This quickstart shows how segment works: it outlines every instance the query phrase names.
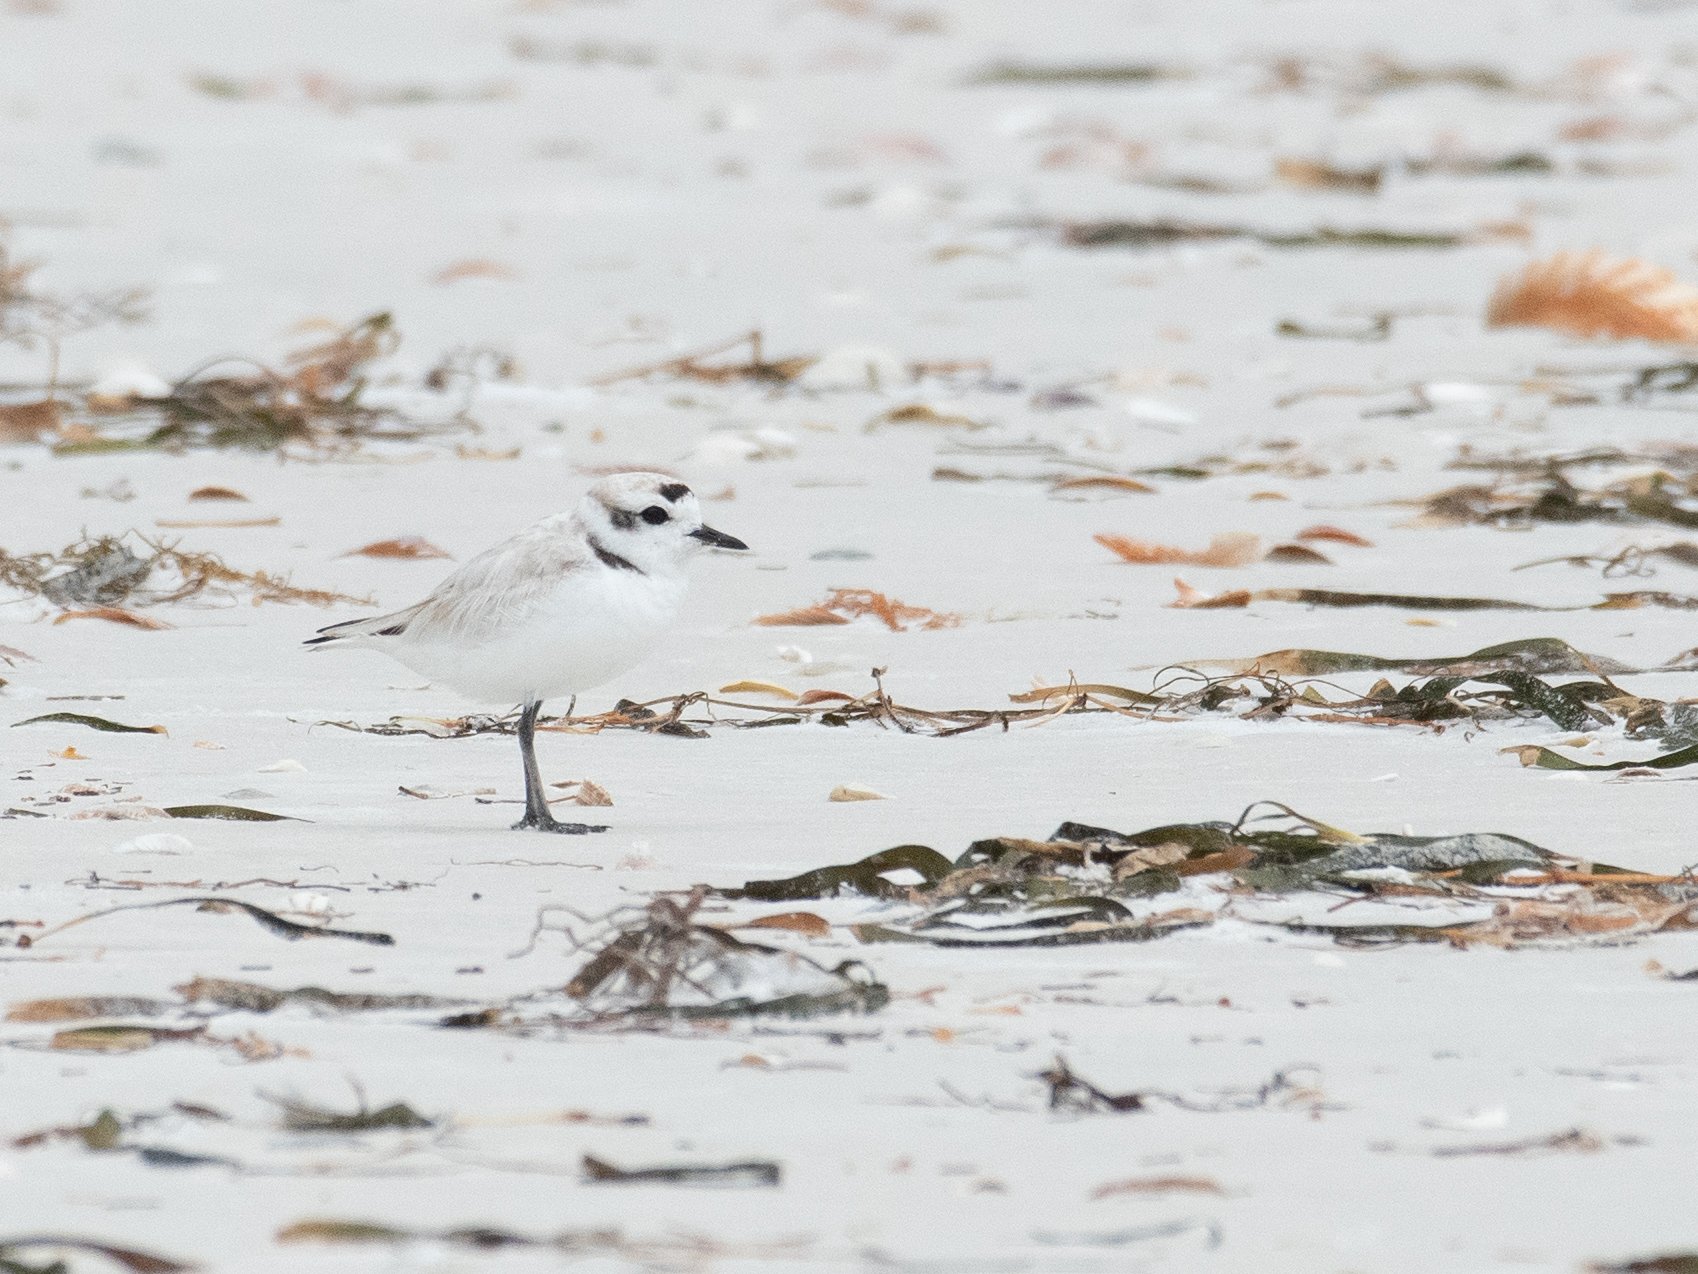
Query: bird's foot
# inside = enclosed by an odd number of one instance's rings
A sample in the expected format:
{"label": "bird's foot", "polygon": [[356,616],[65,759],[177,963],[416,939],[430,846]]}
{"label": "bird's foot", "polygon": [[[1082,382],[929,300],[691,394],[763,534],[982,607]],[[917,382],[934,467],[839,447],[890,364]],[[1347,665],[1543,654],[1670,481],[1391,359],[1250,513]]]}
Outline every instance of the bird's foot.
{"label": "bird's foot", "polygon": [[547,833],[579,835],[605,832],[609,830],[609,826],[559,821],[546,812],[540,815],[528,811],[523,818],[511,826],[513,830],[533,830]]}

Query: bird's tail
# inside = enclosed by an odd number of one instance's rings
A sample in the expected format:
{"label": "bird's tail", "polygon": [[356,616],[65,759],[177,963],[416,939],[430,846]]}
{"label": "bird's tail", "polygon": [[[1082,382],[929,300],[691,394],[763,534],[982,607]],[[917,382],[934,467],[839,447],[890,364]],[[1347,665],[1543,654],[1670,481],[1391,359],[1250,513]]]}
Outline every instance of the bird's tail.
{"label": "bird's tail", "polygon": [[303,644],[309,647],[322,647],[335,644],[366,644],[370,639],[400,636],[422,607],[422,603],[405,610],[384,615],[341,622],[318,630],[319,635],[306,640]]}

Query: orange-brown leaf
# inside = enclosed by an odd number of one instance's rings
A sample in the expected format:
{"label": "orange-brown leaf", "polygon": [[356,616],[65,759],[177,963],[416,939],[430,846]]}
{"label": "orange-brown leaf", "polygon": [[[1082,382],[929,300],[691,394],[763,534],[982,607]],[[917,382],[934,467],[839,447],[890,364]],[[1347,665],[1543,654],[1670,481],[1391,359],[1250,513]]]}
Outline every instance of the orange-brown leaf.
{"label": "orange-brown leaf", "polygon": [[89,609],[66,611],[52,620],[55,625],[74,619],[91,618],[104,620],[146,630],[163,630],[173,628],[171,624],[150,616],[145,616],[124,608],[109,606],[102,606]]}
{"label": "orange-brown leaf", "polygon": [[1372,542],[1354,533],[1330,524],[1318,524],[1306,528],[1298,532],[1295,538],[1302,540],[1322,540],[1364,547],[1372,547]]}
{"label": "orange-brown leaf", "polygon": [[449,558],[448,553],[418,536],[407,536],[373,542],[349,551],[341,556],[363,556],[377,558],[404,559],[418,559]]}
{"label": "orange-brown leaf", "polygon": [[1579,336],[1673,342],[1698,342],[1698,290],[1678,280],[1670,271],[1638,259],[1613,259],[1595,250],[1586,253],[1560,252],[1500,281],[1489,302],[1485,321],[1490,327],[1537,326]]}
{"label": "orange-brown leaf", "polygon": [[812,937],[830,936],[831,924],[818,914],[802,911],[793,911],[767,915],[748,921],[744,927],[755,928],[777,929],[800,933]]}
{"label": "orange-brown leaf", "polygon": [[1191,550],[1109,534],[1098,534],[1093,539],[1127,562],[1138,564],[1185,564],[1212,567],[1231,567],[1247,565],[1261,559],[1262,553],[1259,538],[1253,534],[1228,532],[1214,537],[1204,550]]}
{"label": "orange-brown leaf", "polygon": [[754,623],[760,626],[801,626],[842,625],[850,622],[848,618],[832,611],[824,606],[811,606],[757,617]]}
{"label": "orange-brown leaf", "polygon": [[802,693],[796,701],[798,706],[806,706],[819,703],[835,701],[842,702],[851,702],[855,697],[843,692],[821,689],[813,689]]}
{"label": "orange-brown leaf", "polygon": [[1116,491],[1130,493],[1154,493],[1156,488],[1132,478],[1119,475],[1091,475],[1064,478],[1057,481],[1051,488],[1052,492],[1077,491]]}
{"label": "orange-brown leaf", "polygon": [[484,258],[472,258],[454,262],[436,272],[430,281],[438,285],[445,285],[469,279],[507,280],[516,277],[516,272],[510,267],[500,262]]}
{"label": "orange-brown leaf", "polygon": [[1231,590],[1215,595],[1209,595],[1191,586],[1181,578],[1175,578],[1174,583],[1178,593],[1177,599],[1169,604],[1170,608],[1193,608],[1202,609],[1247,607],[1251,600],[1251,592],[1246,589]]}
{"label": "orange-brown leaf", "polygon": [[876,617],[894,632],[906,631],[909,623],[918,623],[926,630],[954,627],[960,623],[961,616],[910,605],[870,589],[837,589],[820,605],[756,618],[754,622],[762,626],[798,626],[842,624],[864,616]]}

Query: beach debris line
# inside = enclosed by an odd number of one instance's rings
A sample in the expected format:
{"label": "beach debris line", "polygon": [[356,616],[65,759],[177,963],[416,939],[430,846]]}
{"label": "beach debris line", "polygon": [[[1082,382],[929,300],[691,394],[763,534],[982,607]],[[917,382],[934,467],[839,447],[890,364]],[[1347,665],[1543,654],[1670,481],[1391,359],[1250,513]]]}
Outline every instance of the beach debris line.
{"label": "beach debris line", "polygon": [[[1554,942],[1625,941],[1651,933],[1698,929],[1698,876],[1647,874],[1550,851],[1518,837],[1490,832],[1433,836],[1348,832],[1271,801],[1249,806],[1236,821],[1170,824],[1128,833],[1068,822],[1042,841],[1010,836],[976,841],[944,870],[937,851],[915,845],[780,880],[758,880],[715,892],[732,901],[866,896],[882,903],[905,902],[913,911],[848,926],[863,943],[902,942],[961,948],[1041,947],[1148,941],[1234,919],[1364,946],[1416,942],[1513,947]],[[891,867],[917,863],[907,884],[891,881]],[[1276,912],[1257,912],[1256,901],[1283,899]],[[1340,898],[1360,905],[1343,913]]]}
{"label": "beach debris line", "polygon": [[[224,602],[333,604],[370,604],[370,599],[296,586],[284,575],[235,569],[213,554],[183,549],[178,544],[132,530],[119,535],[85,536],[58,550],[19,554],[0,548],[0,585],[26,597],[37,597],[64,609],[61,619],[77,614],[123,615],[129,623],[134,611],[112,608],[157,606],[193,599]],[[140,626],[167,627],[147,617],[133,616]]]}
{"label": "beach debris line", "polygon": [[[696,692],[636,705],[622,700],[610,712],[558,719],[552,727],[586,734],[612,728],[704,737],[708,727],[759,728],[815,722],[837,728],[868,722],[907,733],[944,737],[991,727],[1035,726],[1069,714],[1111,714],[1159,724],[1221,712],[1246,720],[1302,719],[1324,724],[1409,725],[1441,730],[1448,724],[1547,719],[1561,729],[1582,730],[1618,724],[1632,737],[1657,739],[1672,747],[1698,742],[1698,708],[1637,694],[1612,679],[1634,672],[1688,671],[1698,666],[1695,652],[1684,652],[1653,668],[1639,668],[1577,650],[1557,638],[1539,637],[1501,643],[1459,656],[1401,658],[1332,650],[1289,648],[1244,659],[1204,660],[1162,668],[1150,690],[1070,679],[1010,694],[1005,707],[937,710],[897,703],[883,687],[883,669],[873,669],[874,689],[859,695],[819,690],[776,704],[727,699]],[[450,719],[398,718],[367,726],[346,722],[321,723],[374,734],[459,738],[484,733],[512,733],[513,719],[482,716]],[[1383,676],[1359,693],[1321,678],[1355,672],[1408,672],[1413,678],[1398,685]],[[1588,674],[1580,681],[1552,682],[1551,675]]]}

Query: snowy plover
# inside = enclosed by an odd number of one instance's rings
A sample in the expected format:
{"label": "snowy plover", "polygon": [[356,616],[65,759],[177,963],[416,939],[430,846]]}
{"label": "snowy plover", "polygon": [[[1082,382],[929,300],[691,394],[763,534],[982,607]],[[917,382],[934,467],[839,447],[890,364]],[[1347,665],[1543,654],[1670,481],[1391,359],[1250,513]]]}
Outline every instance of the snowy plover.
{"label": "snowy plover", "polygon": [[592,487],[573,513],[550,516],[465,563],[419,604],[390,614],[331,625],[304,644],[362,646],[380,650],[429,678],[482,702],[523,704],[518,729],[525,774],[526,814],[514,827],[580,834],[606,828],[555,821],[548,808],[535,757],[534,728],[544,699],[597,687],[638,663],[675,615],[685,592],[684,562],[703,546],[744,550],[747,544],[703,524],[697,498],[686,485],[659,473],[631,472],[609,476]]}

